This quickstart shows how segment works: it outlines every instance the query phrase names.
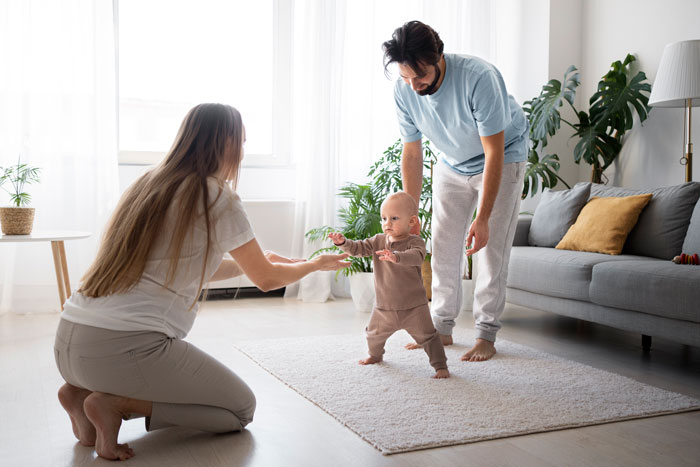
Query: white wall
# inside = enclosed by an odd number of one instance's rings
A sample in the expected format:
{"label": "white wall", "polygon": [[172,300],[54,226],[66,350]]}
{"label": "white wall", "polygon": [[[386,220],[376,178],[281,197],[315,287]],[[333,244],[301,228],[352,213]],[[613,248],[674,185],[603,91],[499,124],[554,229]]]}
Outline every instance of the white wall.
{"label": "white wall", "polygon": [[[540,88],[550,79],[557,79],[563,82],[565,71],[572,65],[582,70],[582,52],[581,43],[582,28],[580,23],[583,0],[551,0],[550,4],[549,25],[549,41],[548,48],[549,54],[548,69],[549,77],[540,84]],[[560,132],[553,138],[546,148],[543,154],[557,154],[562,162],[559,174],[564,180],[572,186],[579,180],[579,167],[575,164],[572,151],[577,141],[569,139],[574,132],[568,125],[562,124]],[[575,121],[575,114],[567,103],[560,110],[562,117],[570,121]],[[575,101],[575,107],[581,108],[582,97],[579,91]],[[561,183],[555,188],[558,190],[567,188]]]}
{"label": "white wall", "polygon": [[[582,84],[579,90],[586,100],[594,93],[597,82],[613,61],[623,59],[628,52],[636,54],[638,68],[645,72],[650,82],[654,81],[663,50],[667,43],[691,39],[700,39],[700,0],[668,0],[661,2],[657,0],[585,0],[582,9]],[[632,188],[647,188],[679,184],[685,181],[685,168],[678,163],[682,154],[683,132],[683,109],[654,108],[646,122],[641,126],[637,123],[625,138],[624,146],[616,164],[605,171],[611,184]],[[696,146],[700,145],[700,108],[695,108],[696,117],[693,124]],[[590,166],[586,165],[580,168],[579,177],[582,181],[590,179]],[[696,163],[694,180],[700,180],[700,164]],[[560,17],[559,21],[566,22],[569,18]]]}
{"label": "white wall", "polygon": [[[553,78],[562,81],[564,73],[569,66],[573,64],[580,68],[581,58],[581,25],[579,20],[581,16],[582,0],[547,0],[544,5],[540,2],[529,4],[527,10],[522,12],[523,22],[528,25],[526,31],[529,39],[522,43],[523,54],[532,60],[529,71],[522,79],[529,79],[528,94],[522,101],[538,96],[543,85]],[[559,175],[570,185],[575,184],[579,178],[578,167],[573,161],[573,148],[576,143],[568,141],[573,132],[564,124],[559,133],[549,140],[547,147],[539,153],[541,157],[547,154],[557,154],[560,159]],[[541,195],[541,187],[537,194],[522,201],[521,212],[534,212]],[[562,107],[561,111],[564,118],[571,119],[574,113],[567,107]],[[554,190],[566,189],[565,185],[560,182]]]}

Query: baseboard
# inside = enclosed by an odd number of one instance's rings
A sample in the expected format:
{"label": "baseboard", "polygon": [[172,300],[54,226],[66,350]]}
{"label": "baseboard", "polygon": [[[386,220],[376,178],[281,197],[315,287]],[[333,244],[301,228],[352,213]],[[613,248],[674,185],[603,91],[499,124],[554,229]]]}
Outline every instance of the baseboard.
{"label": "baseboard", "polygon": [[[265,292],[256,287],[236,287],[234,288],[223,288],[209,289],[207,293],[207,300],[219,300],[239,298],[271,297],[280,297],[284,296],[285,288],[277,289],[269,292]],[[200,296],[200,301],[202,297]]]}

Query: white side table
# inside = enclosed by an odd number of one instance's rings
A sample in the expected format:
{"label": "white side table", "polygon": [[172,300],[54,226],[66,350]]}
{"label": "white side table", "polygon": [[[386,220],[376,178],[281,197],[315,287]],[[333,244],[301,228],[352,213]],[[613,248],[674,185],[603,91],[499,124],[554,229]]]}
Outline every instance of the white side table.
{"label": "white side table", "polygon": [[62,310],[65,302],[71,295],[71,289],[68,271],[64,242],[66,240],[82,239],[90,236],[91,232],[65,231],[35,231],[28,235],[0,235],[0,242],[40,242],[47,241],[51,242],[54,263],[61,309]]}

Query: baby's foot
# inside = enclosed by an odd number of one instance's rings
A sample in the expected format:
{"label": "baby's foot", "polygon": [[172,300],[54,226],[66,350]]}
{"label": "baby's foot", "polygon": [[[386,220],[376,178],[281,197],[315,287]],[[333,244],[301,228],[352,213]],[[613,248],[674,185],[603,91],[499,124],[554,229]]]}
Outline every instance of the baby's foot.
{"label": "baby's foot", "polygon": [[368,357],[359,361],[359,364],[364,365],[374,364],[380,362],[381,360],[382,359],[378,359],[371,356]]}
{"label": "baby's foot", "polygon": [[[442,342],[443,346],[453,345],[453,340],[451,335],[445,335],[439,334],[441,342]],[[422,346],[416,343],[409,343],[404,346],[405,349],[411,350],[418,349],[422,348]]]}
{"label": "baby's foot", "polygon": [[435,375],[433,375],[433,378],[438,379],[440,379],[449,378],[450,376],[448,369],[440,369],[436,371]]}
{"label": "baby's foot", "polygon": [[96,432],[95,428],[86,415],[83,408],[84,401],[91,393],[91,391],[73,386],[67,383],[59,389],[58,396],[60,403],[69,415],[71,421],[74,434],[81,444],[85,446],[94,446],[96,439]]}
{"label": "baby's foot", "polygon": [[118,444],[117,441],[123,415],[120,409],[122,398],[113,395],[102,393],[94,392],[85,399],[84,406],[85,412],[88,418],[96,428],[96,440],[95,449],[98,455],[106,459],[115,460],[125,460],[134,456],[134,451],[126,444]]}

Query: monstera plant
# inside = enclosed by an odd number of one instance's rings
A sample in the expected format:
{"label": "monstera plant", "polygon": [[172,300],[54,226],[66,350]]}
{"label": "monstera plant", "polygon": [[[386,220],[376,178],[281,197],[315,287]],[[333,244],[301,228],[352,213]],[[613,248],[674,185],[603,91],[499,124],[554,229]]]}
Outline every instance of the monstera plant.
{"label": "monstera plant", "polygon": [[[591,182],[599,183],[608,179],[602,174],[614,161],[621,151],[624,134],[633,127],[635,112],[641,122],[647,119],[650,109],[648,102],[651,85],[647,82],[645,72],[639,71],[633,77],[629,66],[637,59],[629,53],[624,60],[613,62],[609,71],[599,81],[596,92],[590,98],[588,112],[576,109],[574,104],[577,88],[580,82],[576,66],[569,67],[565,73],[563,83],[555,79],[550,80],[542,89],[540,95],[523,104],[530,123],[530,135],[531,145],[523,195],[534,189],[533,195],[537,190],[537,179],[541,178],[543,188],[553,188],[561,178],[557,175],[560,160],[556,154],[546,155],[540,159],[539,152],[544,150],[550,137],[554,136],[563,122],[574,130],[573,138],[579,138],[574,150],[574,160],[578,165],[582,160],[592,166]],[[567,102],[577,117],[577,122],[570,122],[561,116],[560,109]]]}

